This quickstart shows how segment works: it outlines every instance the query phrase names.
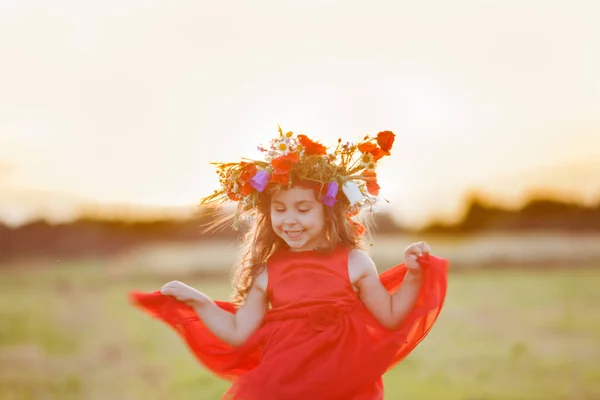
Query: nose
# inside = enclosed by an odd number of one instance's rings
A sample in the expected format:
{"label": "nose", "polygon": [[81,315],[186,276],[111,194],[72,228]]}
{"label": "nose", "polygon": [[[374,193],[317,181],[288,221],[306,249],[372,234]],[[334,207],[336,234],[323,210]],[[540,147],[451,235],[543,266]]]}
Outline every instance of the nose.
{"label": "nose", "polygon": [[296,224],[297,222],[296,218],[292,215],[288,215],[290,214],[286,215],[283,221],[285,225],[289,225],[292,226]]}

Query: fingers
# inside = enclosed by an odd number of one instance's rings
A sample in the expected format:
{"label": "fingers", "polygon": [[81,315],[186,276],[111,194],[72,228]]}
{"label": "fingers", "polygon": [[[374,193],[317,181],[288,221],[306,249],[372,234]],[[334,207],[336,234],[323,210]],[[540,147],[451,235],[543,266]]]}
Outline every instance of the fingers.
{"label": "fingers", "polygon": [[409,246],[406,251],[406,254],[413,254],[417,256],[417,257],[421,257],[425,254],[429,254],[431,252],[431,248],[426,242],[420,241],[422,242],[415,243]]}
{"label": "fingers", "polygon": [[178,281],[172,281],[162,286],[161,290],[160,288],[160,292],[164,295],[176,295],[178,291],[179,288],[181,287],[182,283]]}
{"label": "fingers", "polygon": [[168,287],[162,287],[160,290],[161,294],[166,295],[172,295],[172,289]]}
{"label": "fingers", "polygon": [[193,299],[193,289],[189,286],[179,281],[172,281],[162,286],[160,293],[167,296],[171,296],[177,300],[183,302],[188,302]]}
{"label": "fingers", "polygon": [[431,248],[428,244],[424,242],[420,242],[422,245],[422,253],[425,254],[429,254],[431,252]]}

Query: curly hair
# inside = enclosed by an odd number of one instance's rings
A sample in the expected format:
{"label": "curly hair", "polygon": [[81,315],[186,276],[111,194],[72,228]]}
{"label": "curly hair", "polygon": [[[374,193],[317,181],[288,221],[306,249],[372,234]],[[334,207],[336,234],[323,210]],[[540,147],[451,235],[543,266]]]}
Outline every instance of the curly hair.
{"label": "curly hair", "polygon": [[[252,225],[244,236],[243,243],[243,250],[240,263],[233,273],[232,279],[233,291],[231,300],[238,308],[242,305],[254,280],[266,267],[268,259],[279,249],[287,244],[274,232],[271,224],[270,205],[270,199],[273,193],[262,193],[256,208]],[[366,229],[363,224],[370,224],[371,220],[364,215],[361,216],[361,223],[354,221],[347,211],[349,206],[346,199],[338,201],[333,207],[324,206],[326,223],[324,235],[325,245],[318,248],[317,251],[326,253],[332,251],[337,245],[343,245],[353,249],[364,249],[364,234]]]}

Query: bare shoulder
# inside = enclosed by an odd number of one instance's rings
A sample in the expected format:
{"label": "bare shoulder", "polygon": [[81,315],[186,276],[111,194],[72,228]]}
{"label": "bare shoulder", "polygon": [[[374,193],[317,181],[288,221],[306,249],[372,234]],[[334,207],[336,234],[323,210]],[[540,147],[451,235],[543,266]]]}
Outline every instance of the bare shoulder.
{"label": "bare shoulder", "polygon": [[268,282],[268,277],[267,266],[265,266],[262,271],[258,274],[254,280],[254,284],[256,288],[265,293],[267,292]]}
{"label": "bare shoulder", "polygon": [[360,280],[368,276],[377,275],[377,271],[374,263],[372,259],[365,251],[357,249],[351,249],[348,255],[348,270],[350,279],[353,285],[357,285]]}

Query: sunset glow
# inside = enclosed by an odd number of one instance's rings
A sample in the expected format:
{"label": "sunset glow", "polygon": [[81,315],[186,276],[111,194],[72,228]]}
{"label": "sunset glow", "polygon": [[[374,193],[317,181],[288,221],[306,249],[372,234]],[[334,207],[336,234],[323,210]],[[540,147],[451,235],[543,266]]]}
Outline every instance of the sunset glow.
{"label": "sunset glow", "polygon": [[194,2],[173,4],[128,0],[92,3],[67,1],[49,5],[44,2],[5,2],[0,8],[0,159],[0,219],[16,224],[38,215],[64,220],[76,215],[81,204],[152,207],[191,206],[215,188],[218,181],[210,162],[259,156],[255,147],[277,134],[277,125],[334,146],[338,137],[351,141],[382,130],[393,130],[398,138],[392,155],[378,169],[382,195],[390,201],[389,209],[403,222],[419,225],[433,218],[453,219],[460,214],[464,198],[475,189],[508,204],[516,204],[538,189],[590,204],[600,198],[600,24],[600,2],[518,2],[483,3],[474,1],[410,3],[379,1],[369,3],[291,2],[267,1],[237,4]]}

